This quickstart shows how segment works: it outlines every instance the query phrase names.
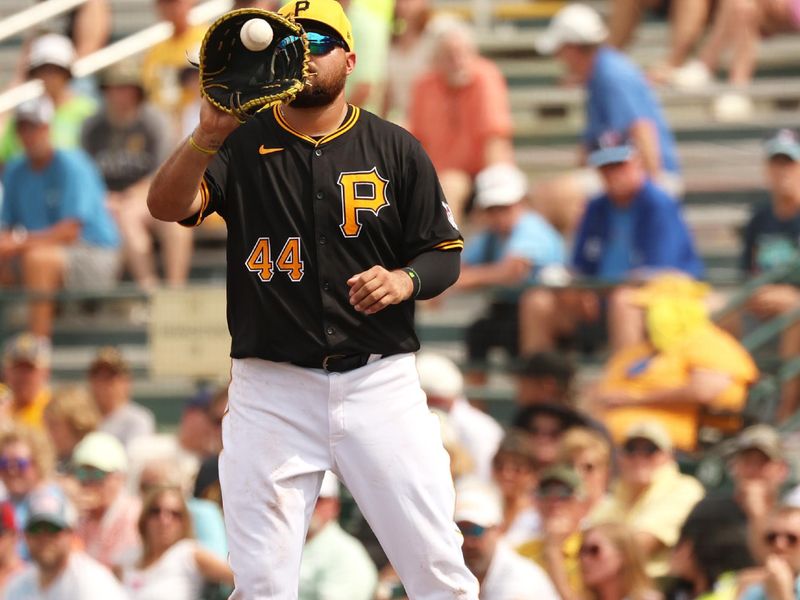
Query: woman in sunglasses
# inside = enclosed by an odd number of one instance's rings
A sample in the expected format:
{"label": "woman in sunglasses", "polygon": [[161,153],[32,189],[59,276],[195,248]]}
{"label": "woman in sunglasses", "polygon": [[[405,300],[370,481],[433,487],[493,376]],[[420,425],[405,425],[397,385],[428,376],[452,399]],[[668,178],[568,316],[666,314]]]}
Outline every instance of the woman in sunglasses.
{"label": "woman in sunglasses", "polygon": [[[32,493],[49,485],[55,488],[55,484],[51,480],[54,470],[55,459],[53,449],[46,436],[39,430],[20,425],[16,425],[0,436],[0,480],[5,488],[8,499],[14,507],[15,519],[17,523],[24,523],[29,513],[28,501]],[[20,538],[18,549],[22,557],[27,560],[29,556],[24,540]]]}
{"label": "woman in sunglasses", "polygon": [[205,581],[233,585],[233,576],[227,564],[210,552],[200,547],[193,538],[189,513],[181,491],[174,487],[155,489],[145,500],[138,525],[143,544],[142,555],[134,567],[124,571],[123,582],[131,600],[200,600]]}
{"label": "woman in sunglasses", "polygon": [[638,548],[632,531],[625,525],[614,523],[606,523],[592,527],[584,532],[583,539],[579,552],[579,564],[587,599],[596,600],[658,600],[661,596],[646,573],[641,553]]}

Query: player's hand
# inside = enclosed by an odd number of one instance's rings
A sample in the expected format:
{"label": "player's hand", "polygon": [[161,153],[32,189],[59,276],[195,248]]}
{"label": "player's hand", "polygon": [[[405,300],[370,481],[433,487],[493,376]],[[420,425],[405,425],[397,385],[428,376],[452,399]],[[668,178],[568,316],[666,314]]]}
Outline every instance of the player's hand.
{"label": "player's hand", "polygon": [[193,134],[193,138],[196,143],[202,147],[211,150],[218,150],[226,138],[241,124],[234,116],[219,110],[215,107],[204,97],[201,102],[200,118],[200,122]]}
{"label": "player's hand", "polygon": [[406,272],[401,270],[389,271],[380,266],[375,266],[365,271],[357,274],[348,279],[347,283],[350,288],[349,298],[356,311],[368,314],[374,314],[390,305],[397,304],[410,298],[413,293],[413,282]]}

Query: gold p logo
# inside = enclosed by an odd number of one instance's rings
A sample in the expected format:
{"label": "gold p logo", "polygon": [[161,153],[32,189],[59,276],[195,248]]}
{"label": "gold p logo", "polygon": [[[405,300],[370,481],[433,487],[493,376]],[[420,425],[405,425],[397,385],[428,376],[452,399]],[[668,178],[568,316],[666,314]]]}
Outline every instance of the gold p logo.
{"label": "gold p logo", "polygon": [[389,182],[378,174],[377,168],[373,167],[371,171],[342,173],[339,178],[338,183],[341,189],[343,213],[343,220],[340,228],[345,237],[358,237],[362,226],[358,216],[359,211],[370,211],[377,215],[381,208],[389,205],[386,195],[386,187]]}

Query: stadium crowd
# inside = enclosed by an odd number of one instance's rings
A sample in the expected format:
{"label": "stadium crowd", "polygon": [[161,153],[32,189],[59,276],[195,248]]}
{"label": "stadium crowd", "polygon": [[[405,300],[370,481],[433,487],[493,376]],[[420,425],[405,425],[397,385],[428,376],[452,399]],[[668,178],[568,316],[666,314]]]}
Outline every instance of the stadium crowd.
{"label": "stadium crowd", "polygon": [[[800,600],[800,436],[789,427],[800,408],[800,384],[794,376],[775,389],[774,414],[749,410],[748,398],[762,373],[741,339],[764,321],[791,316],[773,349],[781,361],[800,356],[800,134],[787,128],[770,131],[761,152],[769,201],[754,207],[741,241],[741,282],[795,265],[793,276],[760,285],[722,319],[713,316],[731,294],[712,288],[681,202],[685,187],[674,134],[659,100],[658,85],[705,86],[727,47],[734,48],[733,95],[717,99],[714,109],[722,121],[753,109],[747,96],[760,36],[799,29],[798,2],[611,0],[608,24],[591,5],[566,4],[530,42],[530,57],[553,55],[563,67],[563,83],[585,90],[585,124],[573,170],[533,181],[515,160],[514,129],[507,82],[498,64],[482,55],[472,26],[426,0],[342,0],[353,26],[358,66],[346,89],[348,100],[408,128],[428,151],[465,240],[460,280],[442,298],[419,307],[434,314],[460,295],[482,290],[490,300],[465,333],[463,364],[423,346],[416,363],[430,408],[438,417],[456,491],[455,521],[463,536],[464,561],[481,583],[481,600],[736,600]],[[146,293],[189,284],[196,230],[152,219],[145,204],[149,181],[162,159],[195,128],[200,102],[197,72],[186,60],[199,46],[206,27],[189,22],[194,0],[155,0],[152,9],[173,28],[170,38],[91,77],[73,78],[74,62],[108,44],[114,35],[108,0],[88,0],[56,26],[25,39],[11,86],[30,78],[43,81],[44,95],[19,105],[0,127],[0,290],[21,289],[29,293],[25,330],[4,340],[0,381],[0,597],[10,600],[192,600],[225,598],[232,588],[217,467],[227,390],[207,387],[185,401],[174,433],[133,399],[134,368],[119,347],[97,347],[80,383],[65,384],[52,376],[59,289],[108,290],[127,279]],[[300,573],[300,600],[385,600],[405,597],[403,587],[348,492],[329,472],[311,518]],[[646,73],[624,52],[645,9],[669,14],[669,57]],[[470,398],[470,390],[487,382],[494,350],[503,352],[516,389],[507,419],[497,420]],[[212,217],[200,227],[220,232],[225,225]],[[235,2],[274,10],[278,1]],[[601,367],[587,367],[586,357],[606,356]]]}

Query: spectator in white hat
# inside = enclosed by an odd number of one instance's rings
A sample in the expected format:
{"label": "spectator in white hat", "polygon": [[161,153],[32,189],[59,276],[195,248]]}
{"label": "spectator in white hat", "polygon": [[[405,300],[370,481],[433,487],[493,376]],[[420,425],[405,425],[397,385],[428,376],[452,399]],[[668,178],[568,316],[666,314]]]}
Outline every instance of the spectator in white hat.
{"label": "spectator in white hat", "polygon": [[490,347],[503,347],[512,357],[519,353],[517,306],[521,287],[546,279],[545,274],[548,269],[564,266],[566,258],[563,239],[555,229],[537,213],[526,207],[528,188],[528,177],[515,164],[499,163],[482,170],[475,178],[475,203],[480,212],[482,228],[467,240],[462,257],[461,273],[454,290],[497,289],[486,314],[470,326],[466,334],[468,357],[473,364],[485,361]]}
{"label": "spectator in white hat", "polygon": [[466,564],[480,582],[480,600],[516,600],[520,598],[534,598],[538,600],[556,600],[559,596],[547,575],[539,566],[517,554],[503,541],[499,527],[503,519],[500,496],[493,488],[479,483],[469,483],[458,488],[456,495],[455,521],[464,537],[462,550]]}
{"label": "spectator in white hat", "polygon": [[[586,124],[582,137],[580,167],[585,167],[588,146],[608,130],[620,131],[631,139],[649,176],[676,197],[682,195],[683,185],[674,137],[666,121],[659,100],[641,71],[629,58],[606,44],[608,31],[596,9],[584,4],[572,3],[561,9],[552,19],[547,29],[534,43],[539,54],[554,54],[565,66],[569,77],[584,87],[587,95],[585,108]],[[596,172],[584,169],[544,181],[534,191],[533,200],[547,218],[567,234],[573,232],[583,211],[585,202],[602,191],[602,183]]]}
{"label": "spectator in white hat", "polygon": [[[119,260],[117,230],[105,204],[105,187],[93,162],[81,151],[57,148],[51,141],[50,133],[56,126],[53,103],[47,96],[20,103],[15,112],[14,127],[24,147],[24,155],[14,159],[7,164],[3,173],[4,198],[0,215],[0,284],[21,283],[26,289],[47,296],[55,293],[63,287],[85,289],[111,288],[116,282]],[[36,335],[50,336],[54,314],[54,303],[51,299],[31,300],[29,311],[29,330]]]}
{"label": "spectator in white hat", "polygon": [[358,540],[343,530],[338,523],[340,508],[340,493],[338,480],[332,472],[326,472],[323,478],[318,498],[310,521],[300,569],[299,590],[299,600],[372,600],[377,582],[377,571],[366,550]]}
{"label": "spectator in white hat", "polygon": [[126,596],[118,582],[109,570],[87,555],[77,549],[74,531],[77,519],[75,510],[63,493],[56,491],[39,492],[32,498],[30,504],[31,512],[24,524],[25,537],[34,563],[10,580],[3,596],[6,600],[124,600]]}
{"label": "spectator in white hat", "polygon": [[76,530],[88,554],[107,566],[114,567],[129,563],[139,554],[141,543],[138,528],[141,505],[139,499],[129,494],[126,489],[126,476],[128,468],[128,460],[123,446],[112,434],[96,431],[85,436],[74,449],[72,460],[72,475],[80,485],[80,517]]}
{"label": "spectator in white hat", "polygon": [[[84,121],[96,111],[97,103],[90,97],[78,94],[71,89],[72,67],[76,57],[75,49],[71,41],[65,36],[53,33],[47,33],[36,38],[31,42],[27,68],[27,78],[41,80],[44,88],[44,95],[49,98],[55,108],[50,134],[53,145],[58,148],[78,148],[81,128]],[[22,153],[23,146],[16,130],[15,118],[8,121],[0,138],[0,164],[6,163],[9,159]]]}
{"label": "spectator in white hat", "polygon": [[491,416],[471,405],[464,396],[464,379],[458,366],[446,356],[429,351],[423,351],[417,354],[416,361],[421,386],[426,395],[429,407],[440,410],[447,415],[447,421],[454,431],[458,441],[466,450],[473,462],[476,476],[488,482],[492,479],[492,461],[503,436],[503,429]]}

